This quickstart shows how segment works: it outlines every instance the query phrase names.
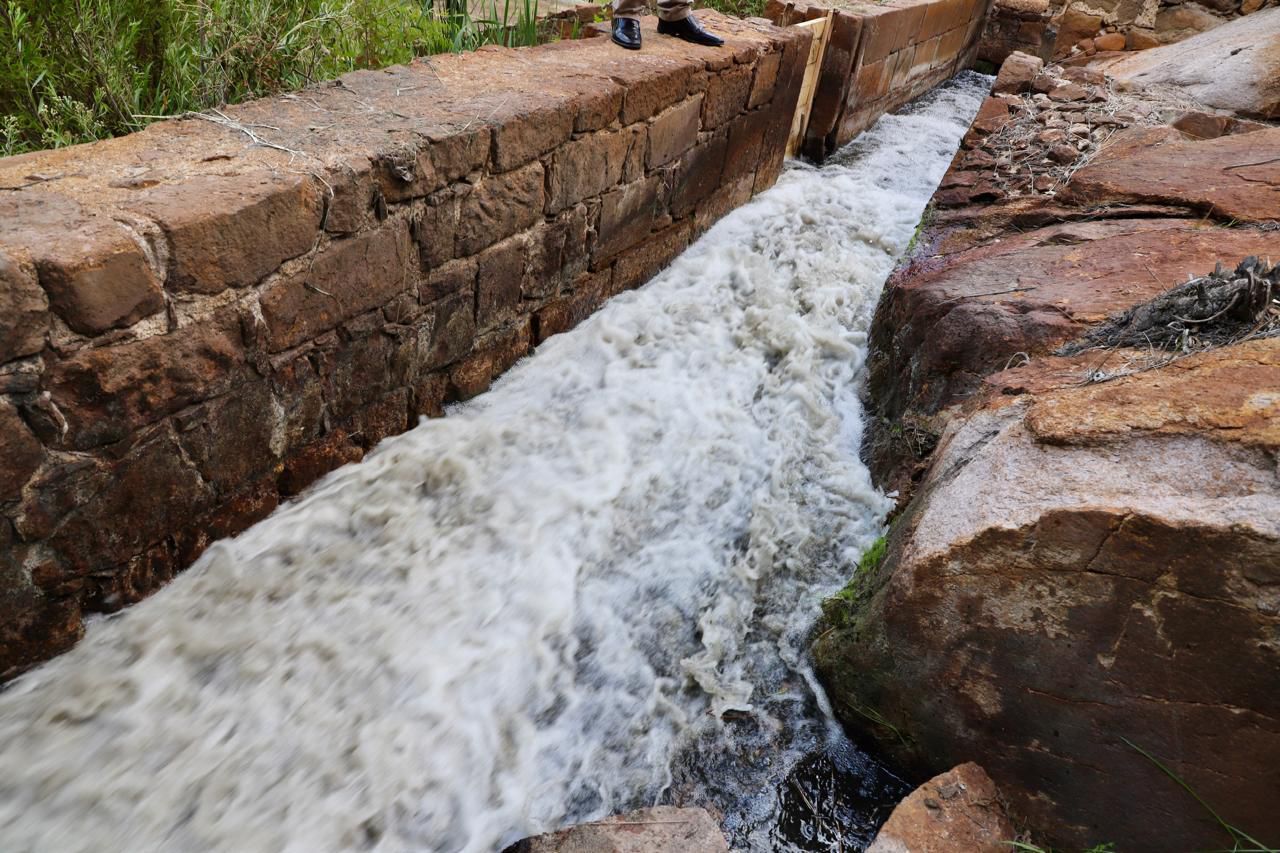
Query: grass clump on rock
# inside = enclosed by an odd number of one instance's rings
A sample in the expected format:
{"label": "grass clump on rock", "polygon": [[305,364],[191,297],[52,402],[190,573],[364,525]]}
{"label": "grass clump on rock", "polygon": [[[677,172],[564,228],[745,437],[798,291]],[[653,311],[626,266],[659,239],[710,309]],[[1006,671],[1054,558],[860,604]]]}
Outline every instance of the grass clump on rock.
{"label": "grass clump on rock", "polygon": [[452,3],[447,12],[436,9],[430,0],[8,0],[0,5],[0,156],[63,146],[132,132],[157,119],[303,87],[354,70],[404,63],[416,56],[474,49],[485,44],[524,45],[539,41],[535,0],[485,0],[483,14]]}

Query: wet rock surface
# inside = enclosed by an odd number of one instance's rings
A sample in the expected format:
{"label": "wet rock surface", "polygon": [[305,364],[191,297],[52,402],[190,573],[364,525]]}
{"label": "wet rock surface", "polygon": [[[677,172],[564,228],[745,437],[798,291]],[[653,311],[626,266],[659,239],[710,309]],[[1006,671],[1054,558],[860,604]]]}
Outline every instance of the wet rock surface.
{"label": "wet rock surface", "polygon": [[[1280,256],[1273,128],[1203,111],[1173,127],[1195,98],[1116,96],[1099,69],[1051,69],[1026,94],[993,96],[939,192],[914,254],[890,279],[873,327],[870,390],[873,423],[867,449],[883,486],[900,490],[886,555],[829,603],[813,652],[839,716],[922,776],[966,760],[979,760],[1011,800],[1012,812],[1054,845],[1076,849],[1111,840],[1124,850],[1207,849],[1231,845],[1227,833],[1140,749],[1161,761],[1238,828],[1275,845],[1280,829],[1272,804],[1280,783],[1280,437],[1280,340],[1273,336],[1280,309],[1266,258]],[[1090,138],[1052,184],[1018,183],[1002,166],[1043,162],[1078,122]],[[1129,115],[1096,141],[1089,123],[1071,118]],[[1068,83],[1079,88],[1053,106],[1033,100]],[[1021,144],[1032,121],[1053,132]]]}
{"label": "wet rock surface", "polygon": [[727,853],[728,847],[714,817],[704,809],[662,806],[617,816],[518,842],[506,848],[505,853]]}

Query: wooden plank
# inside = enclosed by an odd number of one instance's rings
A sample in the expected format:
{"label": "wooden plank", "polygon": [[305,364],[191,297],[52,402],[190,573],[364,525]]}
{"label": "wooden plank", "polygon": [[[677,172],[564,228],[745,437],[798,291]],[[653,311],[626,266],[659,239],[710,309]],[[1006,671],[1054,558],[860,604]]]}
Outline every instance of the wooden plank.
{"label": "wooden plank", "polygon": [[794,157],[800,149],[806,131],[826,49],[830,36],[832,11],[827,16],[803,22],[794,26],[812,30],[813,37],[786,151],[787,156]]}

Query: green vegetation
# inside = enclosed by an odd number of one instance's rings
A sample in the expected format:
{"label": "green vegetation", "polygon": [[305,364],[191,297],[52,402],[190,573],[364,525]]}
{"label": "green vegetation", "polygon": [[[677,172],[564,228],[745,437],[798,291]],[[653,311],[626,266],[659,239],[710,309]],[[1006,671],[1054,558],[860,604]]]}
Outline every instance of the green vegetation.
{"label": "green vegetation", "polygon": [[[1023,853],[1054,853],[1051,849],[1043,848],[1033,844],[1022,842],[1010,841],[1005,843],[1009,845],[1014,849]],[[1105,843],[1091,847],[1082,853],[1117,853],[1116,846],[1112,843]]]}
{"label": "green vegetation", "polygon": [[0,155],[84,142],[138,130],[152,120],[302,87],[353,70],[405,62],[418,55],[470,50],[486,44],[525,45],[539,41],[535,0],[486,0],[484,15],[452,2],[447,12],[435,9],[431,0],[7,0],[0,4]]}
{"label": "green vegetation", "polygon": [[849,583],[832,597],[851,603],[856,601],[863,581],[870,578],[882,563],[887,551],[887,536],[880,536],[861,557],[854,576]]}
{"label": "green vegetation", "polygon": [[730,15],[740,17],[756,17],[763,16],[767,0],[704,0],[697,5],[708,8]]}

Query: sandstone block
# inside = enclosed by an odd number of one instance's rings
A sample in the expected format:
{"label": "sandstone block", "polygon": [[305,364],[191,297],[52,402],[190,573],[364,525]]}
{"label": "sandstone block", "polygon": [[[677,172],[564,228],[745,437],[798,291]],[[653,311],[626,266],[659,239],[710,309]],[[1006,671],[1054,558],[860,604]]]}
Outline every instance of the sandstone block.
{"label": "sandstone block", "polygon": [[419,287],[418,295],[421,302],[426,303],[466,290],[470,291],[475,284],[478,268],[476,258],[467,258],[450,262],[431,271],[425,280]]}
{"label": "sandstone block", "polygon": [[998,94],[1018,94],[1030,92],[1033,82],[1044,68],[1044,60],[1019,52],[1012,53],[1001,67],[994,86],[994,91]]}
{"label": "sandstone block", "polygon": [[1058,34],[1054,56],[1063,56],[1070,52],[1071,47],[1083,40],[1092,38],[1098,34],[1102,27],[1103,17],[1075,8],[1070,8],[1057,20]]}
{"label": "sandstone block", "polygon": [[565,144],[555,151],[549,158],[547,176],[546,214],[554,214],[587,198],[598,195],[621,182],[626,158],[632,141],[630,131],[618,131],[594,133]]}
{"label": "sandstone block", "polygon": [[662,179],[658,175],[621,187],[605,195],[602,200],[599,231],[592,262],[597,265],[642,240],[649,234],[659,213],[664,188]]}
{"label": "sandstone block", "polygon": [[728,69],[710,77],[702,105],[702,127],[704,131],[714,130],[742,112],[745,107],[751,90],[753,78],[753,68],[749,65],[734,65]]}
{"label": "sandstone block", "polygon": [[534,316],[534,342],[539,344],[550,337],[572,329],[588,317],[614,292],[612,286],[613,267],[607,267],[595,273],[583,273],[573,284],[569,291],[539,307]]}
{"label": "sandstone block", "polygon": [[[90,335],[129,325],[164,308],[161,284],[140,246],[127,229],[107,215],[89,209],[72,200],[56,194],[28,190],[0,195],[0,246],[15,262],[32,264],[54,310],[74,331]],[[29,291],[19,298],[27,305],[35,297]]]}
{"label": "sandstone block", "polygon": [[37,281],[34,269],[20,264],[0,251],[0,363],[38,352],[43,348],[45,333],[48,327],[48,297]]}
{"label": "sandstone block", "polygon": [[728,147],[726,135],[717,135],[693,148],[681,161],[674,175],[671,198],[671,214],[680,217],[692,210],[700,201],[708,196],[719,186],[725,165],[726,152]]}
{"label": "sandstone block", "polygon": [[746,175],[754,175],[762,156],[765,137],[771,117],[764,111],[755,111],[738,117],[730,124],[721,183],[726,184],[735,183]]}
{"label": "sandstone block", "polygon": [[52,401],[66,421],[65,434],[49,435],[50,442],[80,450],[124,440],[146,426],[188,406],[227,393],[247,369],[239,318],[231,313],[168,334],[107,346],[87,348],[51,364],[46,378]]}
{"label": "sandstone block", "polygon": [[128,207],[158,222],[169,244],[169,272],[166,287],[175,291],[212,294],[257,283],[284,261],[307,253],[317,242],[324,202],[324,188],[310,176],[260,172],[245,174],[186,177],[180,182],[144,189]]}
{"label": "sandstone block", "polygon": [[545,206],[544,191],[544,170],[541,162],[535,162],[514,171],[484,178],[475,189],[461,200],[457,232],[457,257],[466,257],[531,226],[540,219]]}
{"label": "sandstone block", "polygon": [[466,184],[444,189],[428,198],[425,204],[418,207],[412,225],[411,233],[418,250],[421,270],[427,272],[454,260],[460,213],[463,202],[475,189]]}
{"label": "sandstone block", "polygon": [[267,346],[274,352],[295,346],[335,327],[347,319],[384,304],[408,288],[410,254],[408,228],[403,220],[389,222],[378,231],[333,243],[306,268],[280,279],[265,290],[261,298],[262,314],[268,329]]}
{"label": "sandstone block", "polygon": [[589,247],[590,225],[587,205],[578,205],[552,220],[537,226],[528,233],[528,252],[520,292],[524,299],[541,299],[556,293],[563,284],[570,283],[586,270],[589,259]]}
{"label": "sandstone block", "polygon": [[473,352],[463,360],[451,368],[449,373],[450,395],[455,400],[469,399],[486,390],[494,378],[507,370],[528,352],[532,344],[532,322],[527,319],[510,327],[496,331],[477,340]]}
{"label": "sandstone block", "polygon": [[649,131],[646,164],[649,169],[658,168],[680,157],[695,144],[699,132],[704,96],[699,94],[668,109],[653,119]]}
{"label": "sandstone block", "polygon": [[641,286],[664,268],[689,245],[691,238],[691,228],[688,221],[668,227],[663,231],[653,235],[638,245],[620,255],[616,261],[611,287],[614,294]]}
{"label": "sandstone block", "polygon": [[573,131],[576,110],[565,108],[562,98],[550,95],[540,96],[525,93],[521,100],[527,102],[511,115],[502,115],[500,123],[492,128],[494,169],[499,172],[506,172],[526,164],[557,147],[569,139]]}
{"label": "sandstone block", "polygon": [[337,429],[291,454],[284,460],[279,480],[279,493],[283,496],[294,496],[324,475],[344,465],[362,460],[364,452],[352,439],[345,430]]}
{"label": "sandstone block", "polygon": [[775,85],[777,81],[779,67],[782,56],[781,50],[763,54],[756,67],[747,105],[749,109],[754,109],[769,102],[773,96]]}
{"label": "sandstone block", "polygon": [[21,417],[16,407],[6,399],[0,397],[0,460],[4,460],[0,467],[0,502],[4,502],[15,496],[40,465],[45,455],[44,448]]}
{"label": "sandstone block", "polygon": [[441,300],[435,306],[435,320],[432,336],[422,356],[422,369],[426,371],[453,363],[467,355],[471,350],[476,333],[474,293],[469,289]]}
{"label": "sandstone block", "polygon": [[485,332],[511,319],[519,309],[521,301],[521,291],[525,270],[525,260],[529,250],[529,240],[522,234],[508,239],[491,247],[479,256],[476,298],[476,323],[478,331]]}
{"label": "sandstone block", "polygon": [[1120,33],[1110,33],[1094,39],[1094,44],[1098,51],[1122,51],[1126,49],[1126,36]]}

